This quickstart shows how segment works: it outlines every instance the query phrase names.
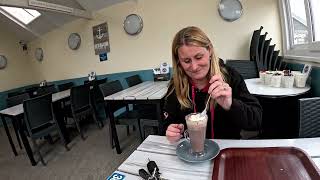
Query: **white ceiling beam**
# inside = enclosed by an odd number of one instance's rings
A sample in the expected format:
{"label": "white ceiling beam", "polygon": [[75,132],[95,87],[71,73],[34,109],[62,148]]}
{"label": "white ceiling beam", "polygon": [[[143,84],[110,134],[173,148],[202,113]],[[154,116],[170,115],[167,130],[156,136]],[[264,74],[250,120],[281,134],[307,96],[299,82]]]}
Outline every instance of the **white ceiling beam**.
{"label": "white ceiling beam", "polygon": [[[92,14],[91,12],[75,8],[63,6],[64,5],[59,5],[36,0],[31,0],[34,3],[40,2],[38,3],[41,3],[36,6],[34,4],[33,6],[29,5],[29,2],[30,0],[0,0],[0,6],[7,6],[24,8],[33,9],[37,10],[48,11],[65,14],[82,18],[88,19],[92,19]],[[44,3],[48,5],[58,5],[55,7],[64,7],[62,8],[68,10],[66,11],[58,10],[58,8],[46,8],[43,6],[43,2]]]}

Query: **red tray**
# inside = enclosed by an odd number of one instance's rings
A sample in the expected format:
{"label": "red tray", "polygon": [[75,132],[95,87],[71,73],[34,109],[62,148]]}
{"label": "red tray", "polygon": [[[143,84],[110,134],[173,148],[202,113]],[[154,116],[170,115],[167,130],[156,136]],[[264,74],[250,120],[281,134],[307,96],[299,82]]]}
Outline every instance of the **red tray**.
{"label": "red tray", "polygon": [[302,150],[292,147],[272,147],[268,148],[229,148],[221,150],[220,154],[215,159],[212,179],[215,180],[320,180],[320,172],[312,161]]}

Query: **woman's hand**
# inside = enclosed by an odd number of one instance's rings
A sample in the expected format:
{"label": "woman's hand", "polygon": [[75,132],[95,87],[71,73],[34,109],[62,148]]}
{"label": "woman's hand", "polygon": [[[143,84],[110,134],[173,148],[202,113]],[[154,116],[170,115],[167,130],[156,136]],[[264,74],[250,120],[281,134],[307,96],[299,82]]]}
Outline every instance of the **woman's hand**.
{"label": "woman's hand", "polygon": [[174,143],[178,141],[179,141],[182,136],[182,134],[184,131],[184,125],[182,124],[170,124],[167,129],[166,132],[166,136],[168,140],[172,143]]}
{"label": "woman's hand", "polygon": [[232,102],[232,88],[226,83],[225,83],[220,75],[216,75],[212,76],[209,82],[211,84],[208,90],[208,93],[211,94],[211,98],[215,99],[218,104],[225,110],[229,110],[231,108]]}

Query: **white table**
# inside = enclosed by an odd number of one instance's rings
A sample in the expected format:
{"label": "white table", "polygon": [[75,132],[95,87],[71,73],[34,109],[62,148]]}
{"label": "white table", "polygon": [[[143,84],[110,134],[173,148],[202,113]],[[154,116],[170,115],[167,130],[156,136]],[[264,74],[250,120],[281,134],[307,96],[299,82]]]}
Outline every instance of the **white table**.
{"label": "white table", "polygon": [[[122,163],[116,172],[126,175],[126,179],[135,180],[141,179],[138,175],[138,170],[142,168],[146,169],[146,165],[148,161],[148,158],[155,161],[159,167],[163,177],[169,179],[179,179],[183,180],[190,179],[203,179],[207,180],[212,178],[213,161],[209,161],[199,164],[187,163],[179,159],[176,155],[175,151],[177,143],[175,144],[170,144],[164,136],[155,136],[151,135]],[[319,169],[320,167],[320,138],[305,138],[303,139],[288,139],[266,140],[214,140],[217,142],[221,149],[233,147],[296,147],[305,151],[312,159]]]}
{"label": "white table", "polygon": [[259,78],[254,78],[252,79],[246,79],[245,82],[248,89],[250,93],[254,95],[265,96],[277,97],[278,96],[295,96],[306,93],[307,92],[310,90],[310,86],[308,86],[301,88],[296,87],[288,88],[278,87],[274,87],[268,86],[263,84]]}
{"label": "white table", "polygon": [[141,83],[123,90],[114,94],[113,94],[103,98],[107,103],[111,129],[112,131],[116,149],[118,154],[122,153],[121,152],[121,151],[117,134],[114,117],[114,111],[112,107],[113,103],[122,102],[130,104],[155,104],[157,107],[157,112],[154,112],[157,114],[157,118],[159,121],[159,130],[163,129],[162,128],[161,115],[162,110],[161,109],[161,101],[167,92],[168,86],[169,81],[148,81]]}
{"label": "white table", "polygon": [[303,88],[293,87],[292,88],[274,87],[268,86],[263,84],[259,78],[254,78],[252,79],[246,79],[245,82],[248,89],[250,93],[257,97],[259,101],[263,108],[262,131],[262,136],[265,138],[292,138],[297,137],[298,127],[299,122],[298,113],[298,99],[300,98],[307,97],[307,94],[310,90],[310,85]]}
{"label": "white table", "polygon": [[[23,108],[23,104],[19,104],[19,105],[14,106],[1,110],[0,113],[1,114],[13,116],[18,116],[16,115],[22,114],[24,113]],[[71,89],[59,92],[52,94],[52,102],[55,102],[68,97],[70,96],[70,90]]]}
{"label": "white table", "polygon": [[[19,105],[14,106],[1,110],[0,113],[1,118],[10,144],[15,156],[17,156],[17,152],[12,140],[6,121],[5,117],[11,118],[13,122],[14,121],[19,121],[19,119],[18,117],[23,115],[24,111],[23,108],[23,104],[19,104]],[[36,165],[36,163],[33,157],[33,154],[30,146],[26,137],[25,138],[24,130],[19,130],[19,133],[32,165]],[[52,102],[56,102],[64,99],[70,97],[70,90],[71,89],[59,92],[52,94]],[[17,136],[18,142],[20,142],[20,140]],[[66,139],[69,139],[67,136]]]}

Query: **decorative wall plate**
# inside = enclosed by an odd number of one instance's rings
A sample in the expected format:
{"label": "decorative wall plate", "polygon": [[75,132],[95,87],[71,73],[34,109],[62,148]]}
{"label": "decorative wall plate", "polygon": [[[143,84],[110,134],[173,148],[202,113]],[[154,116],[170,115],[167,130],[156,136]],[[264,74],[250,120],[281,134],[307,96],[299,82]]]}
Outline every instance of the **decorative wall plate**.
{"label": "decorative wall plate", "polygon": [[43,55],[44,57],[43,53],[43,49],[41,48],[37,48],[35,51],[35,57],[38,61],[42,61],[43,59]]}
{"label": "decorative wall plate", "polygon": [[71,33],[69,36],[68,40],[68,44],[69,48],[73,50],[77,50],[80,46],[81,42],[81,38],[79,34],[77,33]]}
{"label": "decorative wall plate", "polygon": [[220,15],[224,20],[229,21],[231,22],[236,20],[240,18],[243,12],[242,6],[240,1],[238,0],[220,0],[219,6],[218,9]]}
{"label": "decorative wall plate", "polygon": [[123,26],[125,31],[130,35],[136,35],[140,33],[142,31],[143,27],[143,21],[141,17],[139,15],[135,14],[131,14],[129,15],[128,15],[124,21],[124,22]]}
{"label": "decorative wall plate", "polygon": [[6,67],[7,63],[7,59],[4,55],[0,55],[0,69],[4,69]]}

